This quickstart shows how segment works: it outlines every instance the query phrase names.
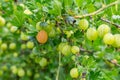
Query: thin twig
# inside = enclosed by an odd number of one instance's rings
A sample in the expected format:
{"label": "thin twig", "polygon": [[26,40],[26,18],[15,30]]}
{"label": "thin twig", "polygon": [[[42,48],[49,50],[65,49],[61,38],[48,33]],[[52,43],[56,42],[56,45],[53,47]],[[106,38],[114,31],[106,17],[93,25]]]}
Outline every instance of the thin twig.
{"label": "thin twig", "polygon": [[90,16],[97,15],[102,11],[110,7],[119,3],[120,2],[116,1],[114,2],[113,2],[109,4],[102,7],[96,11],[91,13],[85,14],[85,15],[73,16],[76,18],[82,18]]}
{"label": "thin twig", "polygon": [[120,25],[119,25],[108,20],[103,18],[99,18],[103,21],[109,23],[113,25],[118,28],[120,28]]}
{"label": "thin twig", "polygon": [[104,61],[108,61],[110,63],[116,65],[114,66],[120,67],[120,64],[116,63],[113,63],[112,60],[110,60],[106,59],[108,60],[104,59]]}
{"label": "thin twig", "polygon": [[113,63],[112,60],[108,60],[108,61],[118,67],[120,67],[120,64],[116,63]]}
{"label": "thin twig", "polygon": [[82,48],[80,48],[80,51],[84,52],[93,53],[95,51],[86,50]]}

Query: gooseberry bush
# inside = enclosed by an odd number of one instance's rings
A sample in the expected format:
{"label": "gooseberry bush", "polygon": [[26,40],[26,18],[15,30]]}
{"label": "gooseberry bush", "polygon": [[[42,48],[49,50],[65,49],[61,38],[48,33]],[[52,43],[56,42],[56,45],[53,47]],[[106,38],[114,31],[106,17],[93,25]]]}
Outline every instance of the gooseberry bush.
{"label": "gooseberry bush", "polygon": [[120,11],[120,0],[0,0],[0,80],[119,80],[120,78]]}

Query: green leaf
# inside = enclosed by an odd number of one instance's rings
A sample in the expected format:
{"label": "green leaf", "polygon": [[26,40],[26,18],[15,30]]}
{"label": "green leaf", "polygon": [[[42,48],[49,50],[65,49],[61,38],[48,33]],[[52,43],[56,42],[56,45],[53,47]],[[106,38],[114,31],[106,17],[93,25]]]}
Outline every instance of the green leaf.
{"label": "green leaf", "polygon": [[95,10],[95,8],[93,4],[89,4],[87,7],[88,13],[94,12]]}
{"label": "green leaf", "polygon": [[52,8],[54,9],[50,10],[51,15],[52,14],[57,16],[60,15],[61,15],[62,6],[61,2],[57,1],[59,0],[54,0],[53,2],[52,0],[53,7]]}
{"label": "green leaf", "polygon": [[84,2],[84,0],[75,0],[76,5],[79,7],[81,7]]}
{"label": "green leaf", "polygon": [[65,7],[69,7],[72,6],[73,2],[73,0],[62,0],[64,1],[64,5]]}

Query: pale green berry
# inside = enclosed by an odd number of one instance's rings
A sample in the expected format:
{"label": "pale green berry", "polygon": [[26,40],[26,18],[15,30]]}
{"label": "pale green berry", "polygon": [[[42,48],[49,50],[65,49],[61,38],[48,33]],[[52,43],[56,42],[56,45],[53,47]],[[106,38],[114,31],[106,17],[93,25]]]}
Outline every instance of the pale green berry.
{"label": "pale green berry", "polygon": [[101,37],[102,37],[106,34],[110,32],[111,30],[109,26],[105,24],[103,24],[99,26],[97,30],[98,31],[98,35]]}
{"label": "pale green berry", "polygon": [[32,15],[33,14],[29,9],[25,9],[24,12],[24,14],[28,15]]}
{"label": "pale green berry", "polygon": [[6,22],[4,18],[1,16],[0,17],[0,27],[4,26]]}
{"label": "pale green berry", "polygon": [[47,64],[48,63],[46,58],[42,58],[39,63],[42,68],[44,68]]}
{"label": "pale green berry", "polygon": [[120,47],[120,34],[115,34],[114,36],[115,40],[113,44],[111,44],[115,47]]}
{"label": "pale green berry", "polygon": [[103,41],[106,45],[112,45],[113,44],[115,40],[114,35],[110,34],[112,33],[108,33],[104,36]]}
{"label": "pale green berry", "polygon": [[16,43],[10,43],[9,48],[9,49],[13,50],[16,49]]}
{"label": "pale green berry", "polygon": [[18,30],[18,27],[14,26],[13,25],[10,29],[11,32],[14,33]]}
{"label": "pale green berry", "polygon": [[25,74],[25,73],[24,69],[20,68],[19,68],[17,73],[19,77],[23,77]]}
{"label": "pale green berry", "polygon": [[61,53],[62,51],[62,54],[66,56],[70,54],[71,52],[71,46],[67,44],[63,46],[61,47],[63,47]]}
{"label": "pale green berry", "polygon": [[26,44],[22,44],[21,47],[21,49],[26,49]]}
{"label": "pale green berry", "polygon": [[2,50],[6,50],[7,49],[7,45],[8,44],[5,43],[1,44],[1,48]]}
{"label": "pale green berry", "polygon": [[34,46],[34,42],[30,41],[28,41],[26,45],[28,47],[26,48],[32,49]]}
{"label": "pale green berry", "polygon": [[21,40],[26,41],[29,39],[28,35],[27,35],[22,32],[20,36]]}
{"label": "pale green berry", "polygon": [[98,33],[95,28],[89,28],[86,33],[86,35],[88,39],[88,40],[93,41],[95,41],[97,39],[98,35]]}
{"label": "pale green berry", "polygon": [[79,53],[80,50],[78,46],[73,46],[71,47],[71,51],[74,55],[75,54]]}
{"label": "pale green berry", "polygon": [[76,68],[72,68],[70,71],[70,76],[73,78],[78,78],[79,74],[78,69]]}
{"label": "pale green berry", "polygon": [[12,68],[10,68],[13,74],[17,74],[17,70],[18,71],[16,66],[14,65],[12,66],[10,67]]}
{"label": "pale green berry", "polygon": [[79,28],[84,31],[85,30],[88,28],[89,24],[89,22],[85,19],[81,19],[83,20],[80,20],[79,24]]}

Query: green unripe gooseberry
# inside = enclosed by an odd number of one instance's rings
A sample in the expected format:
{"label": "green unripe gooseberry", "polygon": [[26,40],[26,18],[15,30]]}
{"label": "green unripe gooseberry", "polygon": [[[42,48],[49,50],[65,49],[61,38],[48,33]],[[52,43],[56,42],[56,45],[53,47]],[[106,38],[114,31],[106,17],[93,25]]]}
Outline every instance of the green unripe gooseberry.
{"label": "green unripe gooseberry", "polygon": [[48,65],[46,64],[48,63],[46,58],[42,58],[39,63],[42,68],[43,68]]}
{"label": "green unripe gooseberry", "polygon": [[6,50],[7,49],[7,45],[8,44],[5,43],[1,44],[1,48],[2,50]]}
{"label": "green unripe gooseberry", "polygon": [[32,41],[28,41],[26,45],[28,49],[32,49],[34,47],[34,43]]}
{"label": "green unripe gooseberry", "polygon": [[108,33],[104,36],[103,41],[106,45],[112,45],[113,44],[115,40],[114,35],[110,34],[112,33]]}
{"label": "green unripe gooseberry", "polygon": [[76,68],[72,68],[70,71],[70,76],[73,78],[78,78],[79,74],[78,69]]}
{"label": "green unripe gooseberry", "polygon": [[25,73],[24,69],[20,68],[19,68],[17,73],[19,77],[23,77],[25,74]]}
{"label": "green unripe gooseberry", "polygon": [[9,49],[13,50],[16,49],[16,43],[10,43],[9,48]]}
{"label": "green unripe gooseberry", "polygon": [[4,26],[6,22],[4,18],[1,16],[0,17],[0,27]]}
{"label": "green unripe gooseberry", "polygon": [[86,20],[88,19],[84,19],[80,20],[79,24],[79,28],[84,31],[88,28],[89,24],[90,23]]}
{"label": "green unripe gooseberry", "polygon": [[78,46],[73,46],[71,47],[71,51],[74,55],[75,54],[79,53],[80,50]]}
{"label": "green unripe gooseberry", "polygon": [[97,39],[98,35],[98,33],[95,28],[89,28],[86,33],[86,38],[87,36],[88,40],[93,41]]}
{"label": "green unripe gooseberry", "polygon": [[63,47],[61,53],[62,51],[62,54],[66,56],[70,54],[71,52],[71,46],[67,44],[63,46],[61,47]]}
{"label": "green unripe gooseberry", "polygon": [[103,24],[99,26],[97,30],[98,32],[99,37],[103,37],[103,36],[111,31],[110,27],[108,25],[104,24]]}
{"label": "green unripe gooseberry", "polygon": [[115,34],[114,37],[115,40],[113,44],[111,44],[115,47],[120,47],[120,34]]}

